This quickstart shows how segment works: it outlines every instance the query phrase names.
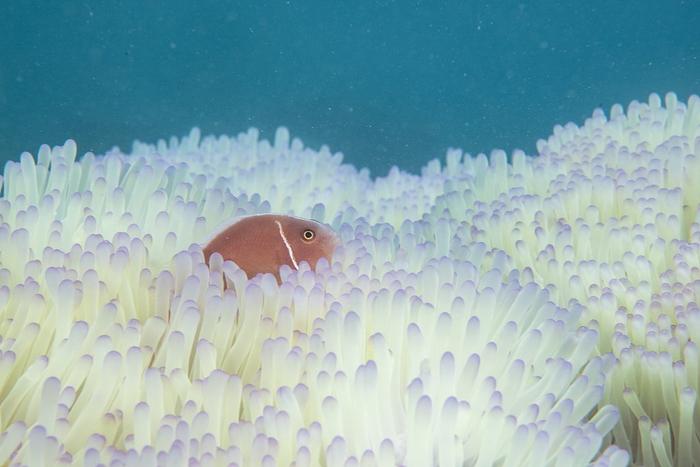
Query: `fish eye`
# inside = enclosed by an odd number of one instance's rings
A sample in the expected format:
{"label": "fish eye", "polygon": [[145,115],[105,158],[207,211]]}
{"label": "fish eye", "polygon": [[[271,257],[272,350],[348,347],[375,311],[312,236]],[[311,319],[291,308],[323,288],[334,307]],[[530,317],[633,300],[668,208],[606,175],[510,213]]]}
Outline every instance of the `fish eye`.
{"label": "fish eye", "polygon": [[314,231],[310,229],[305,229],[302,234],[302,238],[306,241],[312,241],[315,237],[315,233]]}

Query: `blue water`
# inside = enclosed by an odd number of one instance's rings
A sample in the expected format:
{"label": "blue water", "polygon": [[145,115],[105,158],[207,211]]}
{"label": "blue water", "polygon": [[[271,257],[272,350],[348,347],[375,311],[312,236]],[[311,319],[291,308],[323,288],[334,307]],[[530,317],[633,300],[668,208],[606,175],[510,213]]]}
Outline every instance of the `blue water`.
{"label": "blue water", "polygon": [[472,153],[498,148],[534,151],[536,139],[548,136],[554,123],[580,122],[596,107],[646,98],[650,92],[676,91],[681,99],[700,91],[700,1],[535,1],[531,2],[345,1],[318,0],[277,2],[168,1],[53,2],[5,1],[0,8],[0,162],[17,158],[23,149],[35,153],[41,143],[58,144],[71,137],[77,140],[80,151],[102,152],[116,145],[128,151],[134,138],[148,141],[187,133],[194,124],[205,133],[234,134],[256,125],[269,137],[277,126],[284,125],[311,147],[325,144],[345,154],[346,160],[381,175],[393,164],[414,172],[433,157],[442,157],[447,147],[458,146]]}

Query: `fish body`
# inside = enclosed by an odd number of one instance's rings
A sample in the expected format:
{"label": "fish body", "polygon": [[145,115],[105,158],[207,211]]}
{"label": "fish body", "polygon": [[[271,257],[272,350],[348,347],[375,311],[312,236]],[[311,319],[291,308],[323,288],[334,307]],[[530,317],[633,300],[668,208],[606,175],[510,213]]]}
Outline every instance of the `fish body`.
{"label": "fish body", "polygon": [[338,237],[329,226],[312,220],[291,216],[271,214],[263,214],[239,218],[215,234],[205,245],[203,250],[206,263],[214,252],[220,253],[224,259],[233,261],[251,278],[260,273],[272,273],[280,281],[279,268],[285,264],[297,270],[300,262],[305,261],[314,269],[320,258],[325,258],[330,262],[335,248],[339,243]]}

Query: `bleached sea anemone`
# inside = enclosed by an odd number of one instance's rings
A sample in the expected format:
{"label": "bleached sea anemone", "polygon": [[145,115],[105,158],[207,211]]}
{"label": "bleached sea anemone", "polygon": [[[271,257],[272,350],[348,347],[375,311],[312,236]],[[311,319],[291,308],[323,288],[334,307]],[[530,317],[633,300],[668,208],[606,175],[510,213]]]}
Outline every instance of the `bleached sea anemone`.
{"label": "bleached sea anemone", "polygon": [[[664,107],[656,94],[646,104],[614,105],[608,118],[598,109],[583,126],[558,127],[533,158],[516,151],[510,164],[502,151],[471,157],[451,149],[444,164],[432,160],[417,177],[395,169],[375,181],[325,148],[311,151],[281,128],[270,144],[253,129],[237,137],[201,138],[197,128],[187,137],[151,145],[135,143],[131,154],[77,155],[76,143],[40,148],[36,159],[27,153],[5,166],[0,214],[0,464],[35,465],[409,465],[534,465],[688,465],[700,456],[700,411],[696,403],[699,380],[700,340],[700,99],[694,96],[685,105],[669,93]],[[330,223],[343,239],[331,264],[321,260],[316,270],[283,268],[281,285],[271,274],[248,279],[232,262],[205,264],[200,241],[226,218],[264,212],[299,215]]]}

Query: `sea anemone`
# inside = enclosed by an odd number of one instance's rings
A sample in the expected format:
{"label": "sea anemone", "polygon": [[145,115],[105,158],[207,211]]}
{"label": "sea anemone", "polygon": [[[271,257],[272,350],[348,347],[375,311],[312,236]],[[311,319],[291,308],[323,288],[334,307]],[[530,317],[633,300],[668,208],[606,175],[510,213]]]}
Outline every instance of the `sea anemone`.
{"label": "sea anemone", "polygon": [[[599,110],[582,126],[557,127],[535,157],[500,152],[472,157],[450,149],[444,164],[431,160],[417,177],[395,169],[377,179],[342,162],[342,154],[306,148],[281,127],[270,144],[253,129],[236,137],[202,137],[196,128],[184,139],[150,145],[137,142],[128,156],[115,149],[100,157],[89,153],[78,159],[76,142],[41,147],[35,160],[28,152],[5,166],[0,214],[0,464],[145,465],[563,465],[687,465],[700,455],[700,413],[695,400],[699,384],[700,292],[700,100],[693,95],[686,106],[669,93],[664,107],[656,94],[646,104],[614,105],[608,118]],[[207,265],[200,242],[226,218],[270,212],[300,216],[331,224],[342,240],[331,262],[321,259],[314,271],[302,262],[297,270],[282,266],[279,282],[271,273],[253,277],[216,254]]]}

